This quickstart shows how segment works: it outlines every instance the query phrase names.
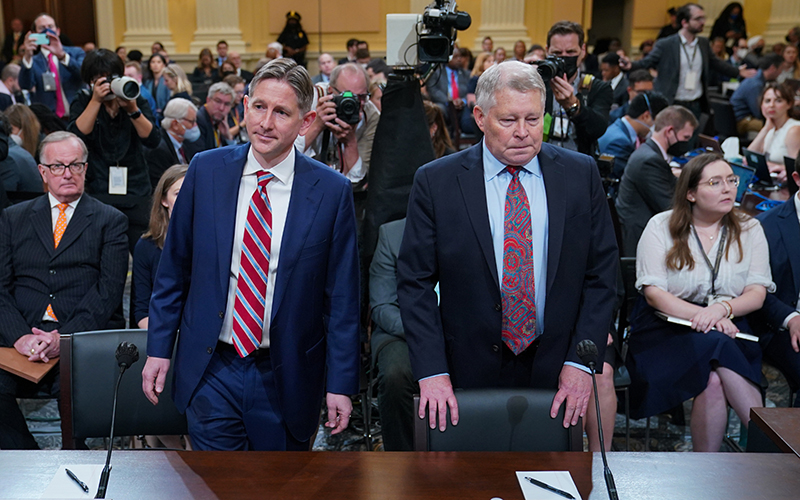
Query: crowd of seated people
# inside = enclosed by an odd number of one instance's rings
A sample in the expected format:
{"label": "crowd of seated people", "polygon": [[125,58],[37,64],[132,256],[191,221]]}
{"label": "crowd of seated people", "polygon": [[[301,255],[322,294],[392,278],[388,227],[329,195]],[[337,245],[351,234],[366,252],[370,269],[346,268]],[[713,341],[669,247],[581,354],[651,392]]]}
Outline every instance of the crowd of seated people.
{"label": "crowd of seated people", "polygon": [[[752,92],[746,94],[748,114],[739,131],[759,131],[748,149],[763,153],[780,183],[800,183],[800,174],[785,169],[784,158],[797,158],[800,145],[797,80],[800,76],[797,41],[780,46],[780,54],[757,52],[760,38],[749,44],[742,5],[731,2],[713,25],[714,46],[702,35],[706,12],[696,3],[674,9],[674,20],[657,41],[643,44],[638,58],[627,55],[616,40],[606,40],[589,55],[583,26],[567,20],[554,24],[541,44],[517,41],[509,54],[486,36],[477,54],[458,46],[448,65],[442,65],[423,88],[426,122],[436,159],[460,152],[462,141],[453,132],[481,138],[487,117],[475,122],[476,92],[484,72],[501,64],[534,64],[549,55],[565,58],[566,72],[544,83],[545,143],[594,157],[602,153],[615,156],[616,204],[623,235],[621,254],[637,257],[637,287],[642,295],[632,317],[629,357],[634,418],[656,415],[693,398],[692,438],[695,451],[719,451],[730,404],[746,426],[750,408],[761,405],[761,352],[800,385],[800,313],[796,312],[798,292],[783,277],[791,251],[781,251],[779,221],[769,213],[751,220],[732,206],[739,180],[719,156],[701,155],[677,169],[671,161],[687,152],[701,115],[709,112],[709,81],[741,80],[741,89],[763,88],[754,114]],[[84,50],[62,44],[60,31],[51,17],[43,14],[33,24],[51,39],[50,49],[38,51],[23,39],[2,76],[0,103],[7,106],[0,116],[0,176],[4,196],[29,192],[34,201],[5,209],[0,220],[0,246],[13,256],[0,278],[11,279],[16,266],[31,265],[43,273],[43,262],[19,262],[20,217],[42,204],[49,205],[53,228],[79,223],[87,205],[115,226],[103,228],[113,240],[86,242],[91,254],[97,244],[113,246],[113,256],[81,255],[92,272],[83,274],[67,304],[38,297],[31,304],[44,310],[6,310],[14,300],[13,282],[1,282],[0,324],[27,329],[15,336],[3,333],[1,341],[39,360],[58,355],[56,334],[121,325],[118,310],[126,277],[121,271],[124,252],[133,256],[131,325],[147,329],[150,296],[173,207],[192,158],[199,153],[251,141],[245,118],[251,74],[224,40],[199,52],[197,67],[189,77],[156,41],[147,60],[125,48]],[[336,63],[331,54],[320,54],[312,104],[317,117],[296,143],[297,150],[338,170],[350,179],[359,220],[364,218],[372,144],[381,115],[380,99],[388,71],[382,58],[371,58],[365,41],[350,39],[346,57]],[[376,330],[373,341],[386,449],[410,449],[411,412],[406,395],[418,390],[404,342],[397,301],[396,267],[405,221],[382,227],[369,287]],[[6,441],[0,431],[0,447],[36,447],[21,428],[14,397],[39,392],[55,395],[53,386],[27,387],[0,369],[0,414],[14,421],[16,435]],[[299,14],[290,11],[280,46],[270,45],[258,67],[283,56],[305,64],[305,42]],[[606,433],[612,432],[616,405],[612,375],[622,360],[609,354],[599,383]],[[113,95],[110,77],[129,73],[142,83],[142,95],[131,101]],[[344,123],[336,114],[333,97],[352,92],[361,106],[357,123]],[[41,78],[52,63],[73,70],[51,83]],[[77,302],[90,295],[98,303],[93,322]],[[591,450],[599,450],[591,410],[586,417]],[[665,322],[655,311],[692,322],[690,328]],[[762,344],[736,339],[737,332],[760,334]],[[102,279],[105,295],[97,299],[89,289]]]}

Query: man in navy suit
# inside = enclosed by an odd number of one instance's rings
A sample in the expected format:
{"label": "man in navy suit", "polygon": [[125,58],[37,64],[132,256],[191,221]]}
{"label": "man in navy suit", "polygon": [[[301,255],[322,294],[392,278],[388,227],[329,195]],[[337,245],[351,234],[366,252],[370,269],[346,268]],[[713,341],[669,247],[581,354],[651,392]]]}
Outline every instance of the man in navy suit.
{"label": "man in navy suit", "polygon": [[[586,410],[592,384],[588,368],[580,364],[576,351],[577,342],[590,338],[597,346],[602,360],[616,295],[617,247],[605,195],[595,163],[590,157],[542,143],[546,88],[535,67],[512,60],[490,68],[480,78],[476,92],[475,122],[485,134],[483,142],[465,151],[432,162],[417,170],[410,196],[405,231],[398,261],[398,298],[414,376],[420,382],[420,417],[428,411],[432,426],[446,427],[445,416],[449,405],[453,425],[459,418],[453,388],[498,387],[537,387],[558,389],[550,412],[553,417],[566,400],[564,426],[575,425]],[[526,337],[521,348],[512,340]],[[528,319],[521,325],[516,319],[517,314]],[[438,283],[440,291],[439,305],[435,288]]]}
{"label": "man in navy suit", "polygon": [[[42,141],[39,171],[49,194],[13,206],[5,210],[0,218],[0,346],[14,348],[32,362],[46,361],[60,355],[60,334],[124,327],[121,304],[128,264],[127,219],[121,212],[83,194],[88,153],[82,141],[70,132],[55,132]],[[0,369],[0,449],[38,448],[16,403],[15,397],[58,397],[58,369],[53,369],[37,385]]]}
{"label": "man in navy suit", "polygon": [[[316,116],[311,108],[313,86],[306,70],[290,59],[276,59],[264,66],[254,78],[244,102],[246,127],[251,143],[199,153],[192,161],[174,208],[151,299],[147,361],[143,370],[143,392],[156,405],[176,347],[173,396],[178,409],[186,413],[194,448],[232,450],[307,450],[318,425],[322,395],[327,391],[328,426],[336,434],[347,427],[352,406],[348,395],[359,391],[359,279],[355,217],[350,182],[337,172],[293,150],[293,141],[306,131]],[[251,326],[244,341],[241,335],[243,322]],[[266,230],[272,241],[262,237]],[[258,250],[251,245],[257,239]]]}
{"label": "man in navy suit", "polygon": [[[762,310],[753,314],[754,319],[751,323],[760,335],[760,343],[765,356],[782,372],[796,391],[800,386],[800,315],[798,301],[800,294],[800,216],[800,192],[780,206],[758,216],[764,230],[769,246],[771,272],[778,290],[773,294],[767,294]],[[789,182],[793,182],[800,186],[800,162],[795,162],[795,169]],[[800,394],[794,401],[794,407],[800,407]]]}
{"label": "man in navy suit", "polygon": [[[83,84],[80,72],[85,53],[80,47],[66,47],[61,44],[60,31],[53,18],[45,14],[41,14],[34,21],[33,32],[47,35],[48,44],[38,45],[30,38],[31,32],[27,32],[21,51],[23,57],[19,77],[20,88],[28,90],[36,89],[31,95],[31,101],[45,104],[60,118],[68,118],[70,104]],[[36,53],[37,47],[41,50]]]}

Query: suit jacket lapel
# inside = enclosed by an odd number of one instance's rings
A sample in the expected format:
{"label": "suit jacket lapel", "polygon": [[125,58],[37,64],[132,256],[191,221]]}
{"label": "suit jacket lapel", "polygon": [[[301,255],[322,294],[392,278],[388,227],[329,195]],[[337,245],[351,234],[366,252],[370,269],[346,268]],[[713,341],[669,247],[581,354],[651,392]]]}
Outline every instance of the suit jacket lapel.
{"label": "suit jacket lapel", "polygon": [[565,224],[566,208],[566,183],[562,166],[559,161],[559,155],[555,148],[547,144],[543,144],[539,157],[540,168],[542,170],[547,198],[549,228],[548,235],[547,278],[546,293],[549,294],[558,268]]}
{"label": "suit jacket lapel", "polygon": [[[53,251],[53,258],[57,257],[67,248],[78,239],[78,238],[90,225],[94,211],[92,205],[95,200],[84,194],[77,206],[66,228],[58,247]],[[50,238],[52,247],[54,243],[51,232]]]}
{"label": "suit jacket lapel", "polygon": [[323,193],[321,188],[316,186],[320,179],[312,169],[309,161],[299,152],[295,150],[295,171],[290,200],[282,238],[271,314],[271,318],[275,317],[289,283],[290,278],[310,231],[322,200]]}
{"label": "suit jacket lapel", "polygon": [[214,185],[214,204],[211,211],[215,219],[217,257],[220,289],[224,292],[228,289],[231,261],[235,231],[235,222],[239,187],[249,148],[249,144],[235,149],[223,158],[223,162],[216,166],[213,173]]}
{"label": "suit jacket lapel", "polygon": [[779,217],[783,219],[789,219],[779,224],[779,229],[783,238],[793,276],[794,289],[792,293],[796,296],[800,287],[800,251],[800,223],[797,218],[793,197],[782,205]]}
{"label": "suit jacket lapel", "polygon": [[52,258],[55,251],[54,245],[52,217],[49,205],[49,197],[45,195],[37,199],[33,204],[30,217],[30,222],[36,233],[39,237],[43,246]]}

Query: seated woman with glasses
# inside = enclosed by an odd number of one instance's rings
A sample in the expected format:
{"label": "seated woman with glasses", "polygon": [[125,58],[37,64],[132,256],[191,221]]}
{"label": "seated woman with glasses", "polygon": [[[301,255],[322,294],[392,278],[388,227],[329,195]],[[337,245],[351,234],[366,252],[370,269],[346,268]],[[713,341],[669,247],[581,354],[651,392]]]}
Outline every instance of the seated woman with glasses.
{"label": "seated woman with glasses", "polygon": [[785,83],[768,82],[764,88],[761,98],[761,110],[765,120],[764,126],[750,145],[748,149],[765,155],[770,172],[776,174],[779,182],[787,182],[787,174],[784,164],[784,157],[797,158],[800,147],[800,122],[794,114],[793,108],[795,99],[795,93],[790,85]]}
{"label": "seated woman with glasses", "polygon": [[[752,333],[744,316],[761,308],[767,292],[775,291],[770,272],[768,245],[760,223],[734,210],[734,201],[739,181],[728,164],[715,154],[702,154],[689,161],[683,168],[675,190],[673,209],[654,216],[649,222],[638,245],[636,286],[642,294],[631,315],[631,332],[627,365],[631,375],[631,418],[641,418],[660,414],[694,397],[691,419],[693,451],[719,451],[727,425],[727,404],[731,405],[745,426],[749,423],[750,408],[762,406],[760,389],[761,371],[761,352],[757,342],[735,338],[738,332]],[[663,319],[660,314],[685,321],[687,326]]]}
{"label": "seated woman with glasses", "polygon": [[89,88],[78,92],[70,107],[68,130],[84,141],[89,151],[86,191],[97,199],[118,209],[126,215],[129,222],[128,239],[131,255],[138,239],[147,228],[151,184],[143,147],[154,148],[158,146],[161,139],[159,131],[153,124],[154,118],[146,99],[140,95],[130,100],[117,96],[112,92],[110,82],[112,77],[124,75],[124,65],[115,52],[105,49],[98,49],[87,54],[81,66],[81,77]]}

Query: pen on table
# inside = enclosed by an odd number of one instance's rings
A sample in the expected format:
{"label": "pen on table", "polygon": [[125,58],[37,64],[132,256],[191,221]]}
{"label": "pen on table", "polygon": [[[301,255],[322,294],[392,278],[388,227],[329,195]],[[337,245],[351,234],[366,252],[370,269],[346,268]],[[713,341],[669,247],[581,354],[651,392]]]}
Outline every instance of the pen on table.
{"label": "pen on table", "polygon": [[78,478],[71,470],[67,469],[65,469],[68,476],[77,484],[82,488],[84,492],[88,493],[89,489],[87,485]]}
{"label": "pen on table", "polygon": [[574,500],[575,498],[573,495],[565,491],[556,488],[545,483],[530,477],[525,476],[525,479],[529,481],[533,484],[537,486],[557,494],[566,498],[572,499]]}

